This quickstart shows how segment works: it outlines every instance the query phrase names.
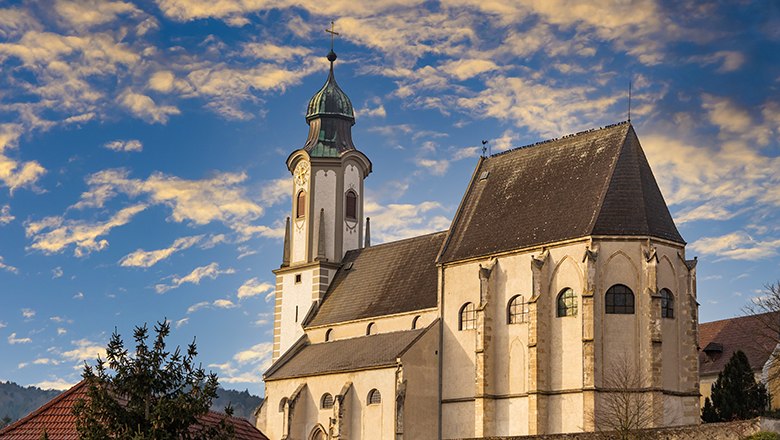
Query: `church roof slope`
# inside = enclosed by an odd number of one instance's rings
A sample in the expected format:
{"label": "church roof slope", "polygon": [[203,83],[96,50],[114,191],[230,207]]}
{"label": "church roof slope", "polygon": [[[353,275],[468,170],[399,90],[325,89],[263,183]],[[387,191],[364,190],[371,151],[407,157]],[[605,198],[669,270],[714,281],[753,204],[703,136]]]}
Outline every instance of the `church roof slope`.
{"label": "church roof slope", "polygon": [[435,327],[432,325],[427,328],[386,333],[314,344],[304,344],[296,352],[282,358],[265,373],[264,381],[284,379],[391,366],[396,365],[397,359],[420,337],[429,329]]}
{"label": "church roof slope", "polygon": [[500,153],[480,160],[454,221],[439,261],[450,262],[591,235],[644,235],[685,243],[677,230],[634,131],[629,122],[615,125]]}
{"label": "church roof slope", "polygon": [[726,365],[735,351],[742,350],[746,355],[753,371],[760,371],[770,356],[780,340],[778,329],[780,322],[780,311],[733,318],[699,324],[699,355],[700,375],[718,374]]}
{"label": "church roof slope", "polygon": [[[76,418],[72,410],[74,404],[87,396],[87,382],[83,380],[23,418],[0,430],[0,439],[7,440],[39,440],[45,431],[48,439],[55,440],[75,440],[79,438],[76,428]],[[268,440],[266,436],[254,427],[248,420],[236,417],[228,417],[227,422],[233,425],[234,431],[233,438],[237,440]],[[205,415],[198,417],[198,424],[190,426],[190,432],[195,434],[203,430],[203,426],[212,426],[218,424],[226,415],[214,411],[210,411]]]}
{"label": "church roof slope", "polygon": [[308,323],[309,327],[413,311],[437,306],[437,274],[435,260],[447,232],[440,232],[350,251],[345,254],[341,268],[337,271],[321,304],[314,318]]}

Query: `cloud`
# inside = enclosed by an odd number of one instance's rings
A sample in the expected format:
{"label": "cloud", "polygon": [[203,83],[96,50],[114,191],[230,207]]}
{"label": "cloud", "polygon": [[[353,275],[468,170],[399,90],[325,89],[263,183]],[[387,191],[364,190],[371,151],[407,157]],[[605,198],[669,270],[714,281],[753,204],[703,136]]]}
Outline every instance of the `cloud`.
{"label": "cloud", "polygon": [[30,385],[40,388],[44,390],[48,390],[52,389],[62,391],[72,388],[76,383],[67,381],[59,378],[54,380],[47,380],[32,384]]}
{"label": "cloud", "polygon": [[7,271],[11,273],[18,274],[19,272],[18,268],[15,267],[4,263],[4,260],[2,256],[0,256],[0,270],[4,270]]}
{"label": "cloud", "polygon": [[736,51],[718,51],[708,55],[692,56],[689,61],[702,64],[702,65],[721,64],[716,71],[721,73],[732,72],[738,70],[744,65],[746,59],[743,53]]}
{"label": "cloud", "polygon": [[237,297],[239,300],[263,294],[273,290],[275,286],[269,283],[265,282],[260,282],[257,277],[245,281],[239,288],[237,292]]}
{"label": "cloud", "polygon": [[15,219],[15,218],[10,212],[10,206],[6,204],[1,207],[0,208],[0,226],[5,225],[9,223]]}
{"label": "cloud", "polygon": [[73,299],[80,300],[82,300],[84,297],[85,296],[83,292],[76,292],[78,293],[74,294]]}
{"label": "cloud", "polygon": [[36,315],[36,311],[28,308],[24,308],[21,312],[22,312],[22,316],[26,319],[30,319],[34,317]]}
{"label": "cloud", "polygon": [[67,334],[67,330],[64,328],[57,328],[57,335],[60,336],[66,334]]}
{"label": "cloud", "polygon": [[150,251],[145,251],[139,249],[127,255],[120,260],[119,265],[125,267],[141,267],[148,268],[178,252],[189,248],[201,241],[205,235],[198,235],[196,236],[189,236],[176,239],[170,247],[162,249]]}
{"label": "cloud", "polygon": [[58,15],[71,26],[77,29],[85,29],[113,22],[121,15],[127,14],[131,14],[135,15],[140,14],[140,10],[130,3],[119,1],[97,0],[81,0],[77,1],[57,0],[54,4],[54,9]]}
{"label": "cloud", "polygon": [[374,201],[367,200],[365,206],[366,213],[371,219],[371,238],[377,242],[386,242],[421,235],[448,229],[451,221],[443,215],[434,213],[443,213],[444,209],[442,205],[437,202],[428,201],[417,204],[394,204],[382,205]]}
{"label": "cloud", "polygon": [[202,309],[213,308],[231,309],[239,306],[228,299],[219,299],[212,302],[205,301],[194,304],[187,309],[187,314],[190,314]]}
{"label": "cloud", "polygon": [[768,239],[764,240],[756,239],[741,230],[720,236],[712,237],[703,237],[690,244],[689,248],[694,251],[713,256],[718,260],[740,260],[755,261],[772,257],[777,255],[780,250],[780,239]]}
{"label": "cloud", "polygon": [[181,326],[185,325],[189,322],[189,318],[186,318],[186,317],[176,321],[175,324],[176,328],[180,328]]}
{"label": "cloud", "polygon": [[31,249],[39,250],[47,254],[59,253],[69,246],[74,245],[74,256],[81,257],[88,255],[92,252],[105,249],[108,245],[108,240],[104,238],[113,228],[125,225],[136,215],[148,207],[144,204],[135,204],[120,210],[106,221],[91,223],[81,220],[67,220],[61,217],[48,217],[38,221],[30,221],[26,223],[26,236],[32,238]]}
{"label": "cloud", "polygon": [[441,66],[441,70],[457,79],[457,80],[462,81],[469,79],[486,72],[496,70],[500,67],[492,61],[483,59],[460,59],[447,62]]}
{"label": "cloud", "polygon": [[134,139],[128,140],[115,140],[104,144],[105,148],[115,151],[128,152],[139,152],[143,150],[143,146],[140,140]]}
{"label": "cloud", "polygon": [[16,334],[15,332],[10,334],[7,339],[9,344],[13,345],[18,344],[22,344],[31,343],[32,339],[28,337],[21,338],[17,338],[17,332]]}
{"label": "cloud", "polygon": [[49,319],[54,322],[59,323],[65,323],[72,324],[73,322],[73,320],[61,317],[62,316],[58,316],[54,315],[56,316],[51,316]]}
{"label": "cloud", "polygon": [[187,309],[187,314],[189,314],[193,313],[198,310],[209,307],[211,305],[209,302],[205,301],[203,302],[199,302],[195,304],[194,304]]}
{"label": "cloud", "polygon": [[219,308],[228,309],[237,307],[237,305],[231,301],[226,299],[218,299],[213,302],[213,306]]}
{"label": "cloud", "polygon": [[214,262],[204,266],[198,267],[183,277],[174,276],[171,284],[159,284],[155,285],[155,291],[160,294],[179,287],[184,284],[188,283],[198,285],[203,278],[215,279],[222,274],[231,274],[236,273],[234,269],[230,268],[223,270],[219,270],[219,263]]}
{"label": "cloud", "polygon": [[53,280],[54,279],[56,279],[62,277],[64,273],[61,267],[58,266],[51,270]]}
{"label": "cloud", "polygon": [[[108,169],[91,175],[86,179],[90,189],[81,195],[81,199],[72,208],[79,209],[90,207],[102,208],[106,201],[121,193],[131,197],[143,197],[146,203],[153,205],[164,205],[171,209],[171,220],[178,222],[188,222],[198,225],[204,225],[214,221],[220,221],[234,229],[240,229],[263,214],[263,207],[247,197],[244,188],[240,186],[247,178],[246,173],[218,173],[209,178],[198,180],[188,180],[160,173],[154,173],[146,179],[134,179],[129,177],[129,171],[122,169]],[[269,197],[277,197],[274,190]]]}
{"label": "cloud", "polygon": [[128,110],[135,116],[147,122],[154,123],[166,124],[170,116],[180,114],[180,110],[176,107],[171,105],[157,105],[151,97],[126,89],[118,98],[118,102]]}
{"label": "cloud", "polygon": [[233,360],[241,364],[266,362],[270,361],[270,357],[273,352],[273,344],[269,342],[265,342],[253,346],[246,350],[240,351],[233,356]]}
{"label": "cloud", "polygon": [[61,356],[64,360],[80,364],[82,364],[85,360],[90,362],[96,360],[99,355],[102,359],[106,359],[105,348],[97,343],[86,339],[80,339],[71,342],[74,348],[65,352],[61,353]]}
{"label": "cloud", "polygon": [[[11,192],[18,188],[34,184],[46,171],[39,163],[35,161],[21,162],[6,155],[8,150],[16,147],[18,139],[22,133],[22,129],[21,125],[15,124],[0,124],[0,181],[9,188]],[[7,219],[10,214],[3,211],[2,218]],[[8,222],[3,221],[0,225]]]}

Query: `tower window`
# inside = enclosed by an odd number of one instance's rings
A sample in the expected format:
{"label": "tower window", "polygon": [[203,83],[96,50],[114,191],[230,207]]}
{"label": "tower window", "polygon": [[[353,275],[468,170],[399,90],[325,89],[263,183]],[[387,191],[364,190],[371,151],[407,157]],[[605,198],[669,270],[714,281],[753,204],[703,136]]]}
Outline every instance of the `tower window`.
{"label": "tower window", "polygon": [[468,330],[476,328],[476,311],[473,303],[468,302],[461,307],[459,317],[459,330]]}
{"label": "tower window", "polygon": [[513,324],[526,322],[526,313],[524,299],[522,295],[515,295],[509,302],[507,308],[507,324]]}
{"label": "tower window", "polygon": [[630,288],[620,283],[609,288],[606,293],[605,301],[607,314],[634,314],[635,310],[635,306],[634,295]]}
{"label": "tower window", "polygon": [[301,283],[302,279],[302,278],[301,274],[296,274],[295,277],[295,283]]}
{"label": "tower window", "polygon": [[372,389],[369,393],[367,399],[367,404],[370,405],[380,404],[381,402],[381,396],[380,392],[376,389]]}
{"label": "tower window", "polygon": [[351,189],[346,192],[345,199],[345,215],[346,219],[351,220],[357,220],[357,194]]}
{"label": "tower window", "polygon": [[304,218],[306,213],[306,195],[305,191],[299,191],[296,197],[296,218]]}
{"label": "tower window", "polygon": [[321,409],[329,409],[333,407],[334,405],[334,400],[333,396],[329,393],[324,393],[321,399]]}
{"label": "tower window", "polygon": [[564,288],[559,294],[557,298],[557,317],[576,316],[578,304],[577,303],[577,298],[574,292],[571,288]]}
{"label": "tower window", "polygon": [[674,319],[674,296],[669,289],[665,288],[661,290],[661,314],[662,318]]}

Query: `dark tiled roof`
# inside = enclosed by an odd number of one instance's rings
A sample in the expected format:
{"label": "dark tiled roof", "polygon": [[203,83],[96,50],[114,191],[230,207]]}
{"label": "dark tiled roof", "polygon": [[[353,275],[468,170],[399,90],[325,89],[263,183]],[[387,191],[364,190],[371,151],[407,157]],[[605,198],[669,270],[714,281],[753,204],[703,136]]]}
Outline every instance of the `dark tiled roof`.
{"label": "dark tiled roof", "polygon": [[[50,440],[77,440],[76,419],[72,412],[72,408],[76,401],[86,397],[87,389],[85,380],[77,384],[18,421],[0,430],[0,440],[39,440],[44,431],[44,429]],[[269,440],[248,421],[242,418],[230,417],[229,421],[234,427],[234,439],[241,440]],[[226,415],[211,411],[198,419],[201,424],[192,426],[190,430],[194,433],[200,431],[203,425],[211,426],[219,423]]]}
{"label": "dark tiled roof", "polygon": [[308,325],[315,326],[430,308],[437,306],[437,272],[435,260],[447,232],[436,233],[347,252],[342,262],[342,266],[335,275],[320,307],[315,316]]}
{"label": "dark tiled roof", "polygon": [[423,334],[426,330],[435,327],[431,325],[425,329],[420,329],[386,333],[314,344],[302,344],[296,352],[282,358],[265,373],[264,380],[275,380],[379,367],[395,365],[397,358]]}
{"label": "dark tiled roof", "polygon": [[[704,323],[699,324],[699,355],[700,375],[718,374],[737,350],[743,351],[746,355],[751,366],[754,371],[760,371],[780,340],[778,333],[780,329],[780,312],[770,313],[740,317]],[[721,344],[722,352],[714,351],[706,354],[704,350],[710,343]]]}
{"label": "dark tiled roof", "polygon": [[[590,235],[647,235],[684,243],[673,222],[632,126],[626,122],[612,126],[501,153],[480,161],[453,224],[441,261],[448,262]],[[488,178],[480,179],[486,172]]]}

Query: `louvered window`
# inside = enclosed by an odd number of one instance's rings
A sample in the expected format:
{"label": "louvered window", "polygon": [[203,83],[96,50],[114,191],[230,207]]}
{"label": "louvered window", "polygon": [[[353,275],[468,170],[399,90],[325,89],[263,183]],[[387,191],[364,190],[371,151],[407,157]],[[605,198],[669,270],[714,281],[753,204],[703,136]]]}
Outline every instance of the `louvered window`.
{"label": "louvered window", "polygon": [[380,404],[381,402],[381,396],[380,392],[376,389],[373,389],[369,392],[367,400],[367,404],[370,405]]}

